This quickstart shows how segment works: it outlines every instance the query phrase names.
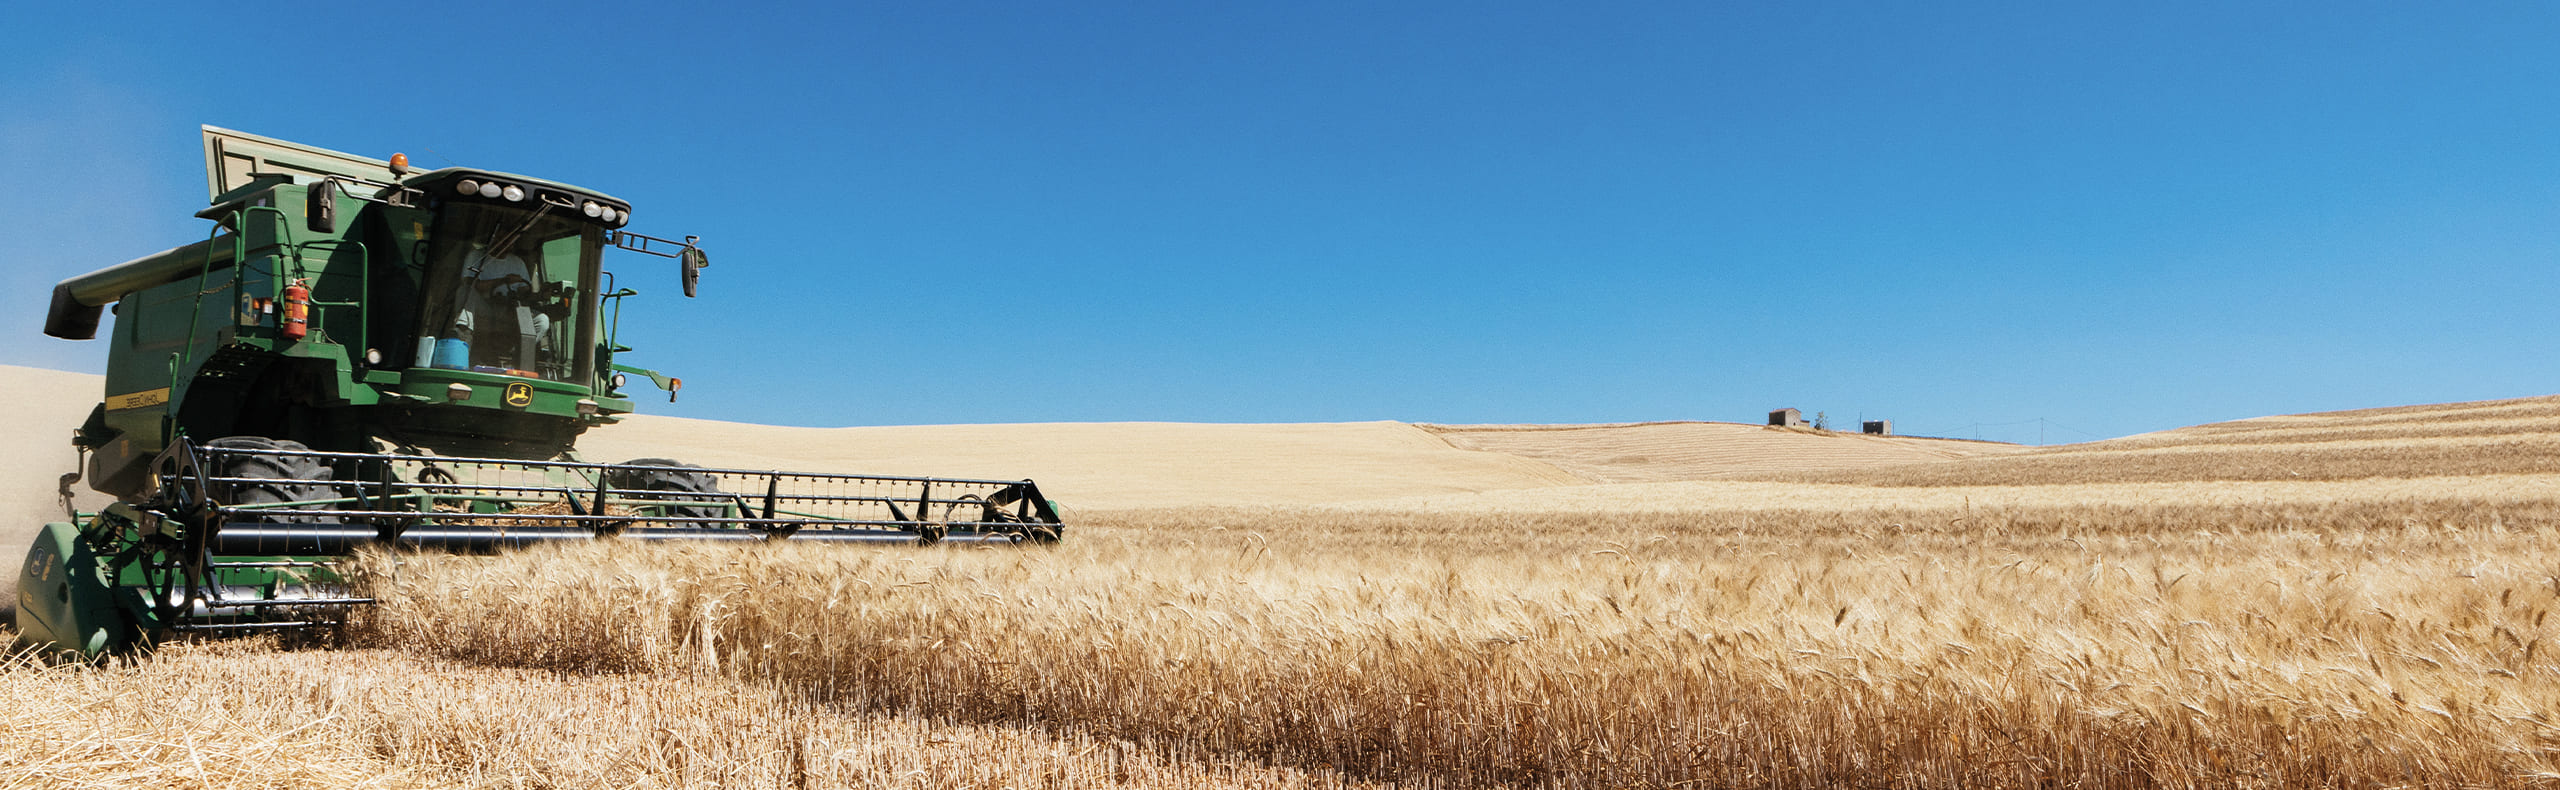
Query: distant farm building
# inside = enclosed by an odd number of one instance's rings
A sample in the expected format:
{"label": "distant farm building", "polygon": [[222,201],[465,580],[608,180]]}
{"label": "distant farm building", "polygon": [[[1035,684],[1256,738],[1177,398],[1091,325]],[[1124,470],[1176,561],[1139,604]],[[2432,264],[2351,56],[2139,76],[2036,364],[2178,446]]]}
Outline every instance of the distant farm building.
{"label": "distant farm building", "polygon": [[1769,412],[1767,425],[1777,427],[1803,427],[1805,424],[1800,411],[1792,407]]}
{"label": "distant farm building", "polygon": [[1863,433],[1868,435],[1885,436],[1893,435],[1891,420],[1869,420],[1863,422]]}

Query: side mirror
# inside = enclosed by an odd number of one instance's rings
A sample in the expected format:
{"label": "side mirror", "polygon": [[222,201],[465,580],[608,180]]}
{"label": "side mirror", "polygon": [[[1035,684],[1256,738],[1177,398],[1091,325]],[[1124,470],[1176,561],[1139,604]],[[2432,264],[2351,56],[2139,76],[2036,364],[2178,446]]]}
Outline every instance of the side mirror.
{"label": "side mirror", "polygon": [[696,297],[701,269],[708,266],[707,255],[698,248],[688,246],[678,256],[680,261],[683,293],[687,298]]}
{"label": "side mirror", "polygon": [[317,233],[334,234],[337,228],[336,215],[338,185],[334,180],[324,179],[308,187],[306,213],[308,228]]}

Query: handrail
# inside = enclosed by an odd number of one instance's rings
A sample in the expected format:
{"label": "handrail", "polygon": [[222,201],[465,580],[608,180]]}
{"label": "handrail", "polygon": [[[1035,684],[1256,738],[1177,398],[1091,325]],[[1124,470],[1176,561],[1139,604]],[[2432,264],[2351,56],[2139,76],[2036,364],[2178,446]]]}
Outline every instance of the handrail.
{"label": "handrail", "polygon": [[[194,365],[193,356],[199,330],[204,298],[211,293],[206,287],[214,261],[211,242],[225,224],[219,221],[210,233],[204,262],[200,267],[185,342],[178,351],[172,353],[168,378],[169,396],[163,404],[163,434],[174,438],[176,410],[181,399],[177,397],[180,372]],[[232,274],[228,304],[237,305],[246,288],[243,274],[248,268],[246,216],[267,211],[276,215],[277,229],[283,241],[274,246],[293,250],[295,268],[301,267],[301,254],[297,244],[291,240],[290,222],[281,209],[269,206],[248,206],[233,209],[227,217],[233,230]],[[281,271],[270,271],[271,286],[279,291],[270,298],[281,297]]]}
{"label": "handrail", "polygon": [[[357,301],[350,303],[327,303],[332,307],[355,307],[359,317],[354,334],[356,341],[351,347],[357,349],[371,348],[369,341],[370,318],[365,313],[371,300],[369,250],[363,243],[344,239],[331,238],[298,243],[297,248],[330,249],[332,256],[339,250],[352,248],[356,253],[358,267],[359,293]],[[325,305],[315,300],[312,304],[315,319],[322,314],[315,309]],[[315,321],[321,329],[326,330],[326,320]]]}
{"label": "handrail", "polygon": [[[214,243],[226,225],[217,221],[208,234],[204,260],[200,267],[195,299],[190,319],[187,343],[170,355],[165,383],[168,394],[163,403],[161,433],[166,440],[177,441],[175,415],[179,400],[177,396],[179,371],[185,367],[185,357],[192,352],[195,333],[200,320],[201,303],[215,258]],[[240,258],[238,229],[234,227],[234,248],[232,258],[234,288],[236,292],[240,278],[236,272],[246,264]]]}

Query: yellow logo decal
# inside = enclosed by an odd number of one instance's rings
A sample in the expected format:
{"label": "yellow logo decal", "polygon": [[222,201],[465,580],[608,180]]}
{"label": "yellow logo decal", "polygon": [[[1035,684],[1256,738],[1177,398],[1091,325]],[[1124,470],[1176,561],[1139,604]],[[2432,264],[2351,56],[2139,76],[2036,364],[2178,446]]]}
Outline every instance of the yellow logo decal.
{"label": "yellow logo decal", "polygon": [[506,405],[519,408],[528,407],[533,401],[533,393],[531,388],[528,384],[521,382],[512,382],[505,387],[503,398]]}
{"label": "yellow logo decal", "polygon": [[168,402],[170,390],[165,388],[113,396],[106,398],[106,408],[110,410],[128,410],[162,405]]}

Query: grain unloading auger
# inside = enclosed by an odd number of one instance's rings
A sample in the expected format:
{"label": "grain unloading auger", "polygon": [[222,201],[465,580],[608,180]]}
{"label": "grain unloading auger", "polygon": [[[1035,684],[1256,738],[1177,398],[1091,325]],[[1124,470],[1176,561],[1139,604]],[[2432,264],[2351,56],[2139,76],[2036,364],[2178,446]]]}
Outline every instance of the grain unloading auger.
{"label": "grain unloading auger", "polygon": [[68,340],[94,338],[104,307],[116,308],[104,400],[75,434],[89,485],[119,501],[44,528],[25,561],[16,611],[21,642],[90,658],[182,632],[293,629],[331,622],[366,601],[347,592],[340,566],[365,548],[478,553],[542,543],[606,540],[845,542],[1054,542],[1064,530],[1056,508],[1031,481],[707,469],[657,457],[610,464],[579,460],[574,439],[634,410],[623,389],[635,374],[674,394],[680,380],[617,362],[620,303],[637,292],[617,286],[600,261],[607,247],[676,259],[689,297],[707,260],[691,238],[679,243],[625,231],[630,205],[592,190],[517,175],[461,168],[412,173],[403,157],[375,160],[207,127],[204,131],[212,207],[198,214],[219,224],[208,239],[71,279],[57,285],[45,332]]}

